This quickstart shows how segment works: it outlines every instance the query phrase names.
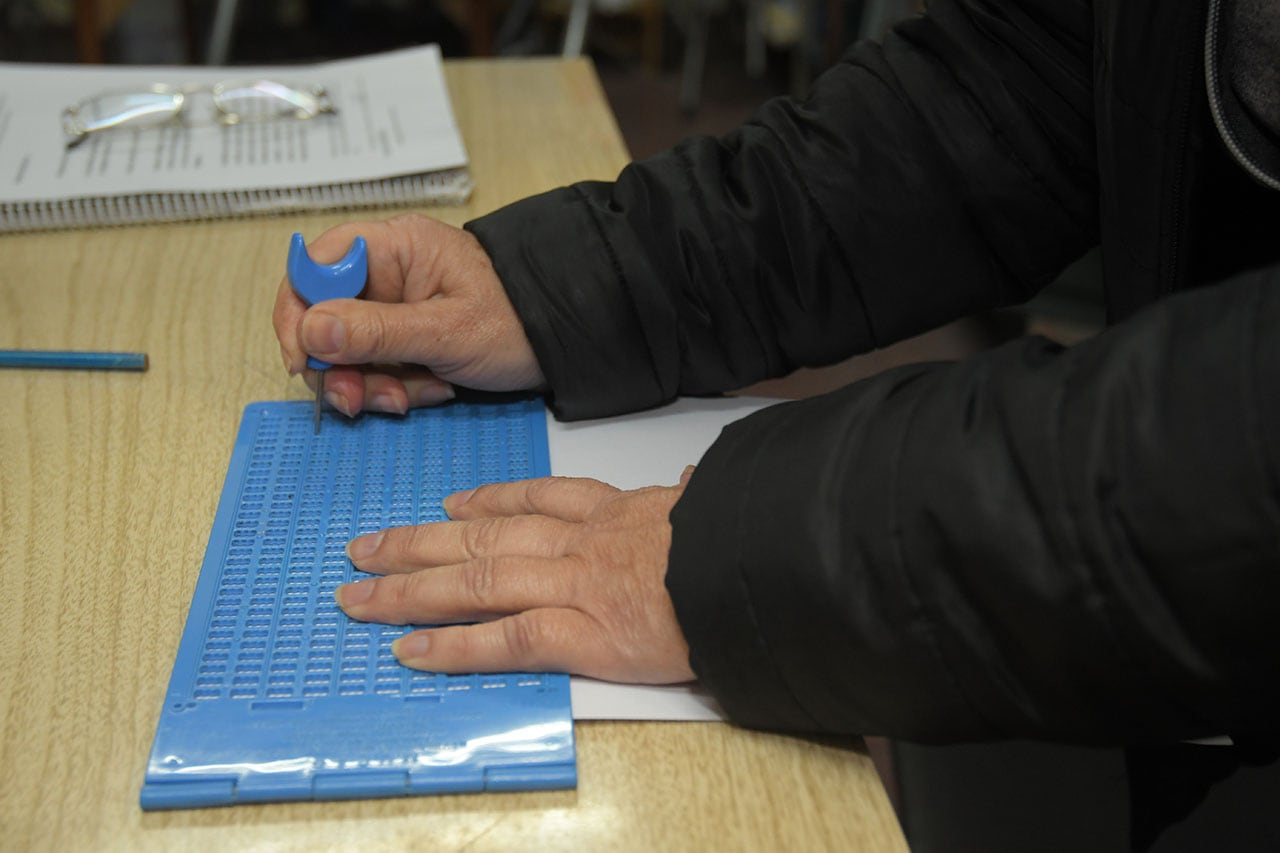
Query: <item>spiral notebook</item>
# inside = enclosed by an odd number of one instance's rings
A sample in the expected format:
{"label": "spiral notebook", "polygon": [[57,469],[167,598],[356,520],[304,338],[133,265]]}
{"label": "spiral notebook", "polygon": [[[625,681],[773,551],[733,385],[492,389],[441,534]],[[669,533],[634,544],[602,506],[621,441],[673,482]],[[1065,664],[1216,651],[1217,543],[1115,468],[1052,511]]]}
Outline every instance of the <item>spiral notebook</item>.
{"label": "spiral notebook", "polygon": [[311,404],[301,401],[254,403],[245,410],[157,728],[140,798],[143,809],[170,809],[274,801],[340,799],[574,787],[576,765],[568,675],[531,672],[447,675],[406,669],[391,653],[391,643],[411,627],[358,622],[344,615],[333,600],[337,585],[362,576],[344,555],[345,543],[355,536],[392,526],[443,520],[442,497],[482,483],[546,475],[549,471],[545,408],[538,399],[485,403],[455,403],[398,417],[371,415],[350,419],[328,412],[318,433],[313,430]]}
{"label": "spiral notebook", "polygon": [[[466,153],[447,92],[438,45],[429,45],[358,58],[302,66],[242,67],[85,66],[0,63],[0,232],[205,219],[270,213],[465,202],[472,189]],[[63,110],[101,93],[135,92],[159,84],[189,91],[179,122],[142,129],[119,128],[90,135],[83,143],[68,149],[62,125]],[[208,91],[216,84],[244,82],[263,78],[302,88],[323,86],[336,111],[306,120],[284,119],[221,125]]]}

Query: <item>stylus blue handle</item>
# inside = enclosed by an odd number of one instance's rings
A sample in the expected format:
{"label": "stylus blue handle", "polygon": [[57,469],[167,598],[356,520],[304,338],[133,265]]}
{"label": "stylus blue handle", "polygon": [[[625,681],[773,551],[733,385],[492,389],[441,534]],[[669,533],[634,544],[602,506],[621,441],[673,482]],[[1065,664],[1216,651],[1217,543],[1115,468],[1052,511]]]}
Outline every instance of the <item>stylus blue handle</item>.
{"label": "stylus blue handle", "polygon": [[148,356],[144,353],[46,350],[0,350],[0,368],[88,369],[145,371],[148,366]]}
{"label": "stylus blue handle", "polygon": [[[309,306],[325,300],[357,297],[363,290],[367,281],[368,267],[366,240],[362,237],[356,237],[346,255],[336,263],[328,265],[319,264],[313,261],[308,254],[303,236],[296,232],[291,239],[287,263],[287,275],[291,286],[297,295]],[[332,365],[308,355],[307,366],[316,370],[327,370]]]}

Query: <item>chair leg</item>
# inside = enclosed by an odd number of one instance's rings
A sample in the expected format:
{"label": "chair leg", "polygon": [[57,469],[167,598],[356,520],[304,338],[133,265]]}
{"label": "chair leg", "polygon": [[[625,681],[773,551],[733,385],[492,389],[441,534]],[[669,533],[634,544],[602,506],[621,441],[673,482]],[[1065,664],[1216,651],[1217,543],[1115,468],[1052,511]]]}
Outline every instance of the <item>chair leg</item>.
{"label": "chair leg", "polygon": [[764,0],[746,0],[745,25],[745,70],[749,77],[756,78],[762,77],[766,69],[766,48],[763,27]]}
{"label": "chair leg", "polygon": [[184,64],[196,64],[199,60],[199,47],[196,36],[195,25],[194,0],[182,0],[179,10],[180,24],[183,36]]}
{"label": "chair leg", "polygon": [[92,64],[103,63],[104,55],[102,40],[100,13],[96,0],[75,0],[74,9],[74,32],[78,58],[81,63]]}
{"label": "chair leg", "polygon": [[699,107],[708,46],[709,22],[709,11],[699,8],[689,14],[685,35],[686,41],[684,54],[679,96],[679,107],[687,113],[695,113]]}
{"label": "chair leg", "polygon": [[581,55],[583,50],[591,6],[591,0],[573,0],[566,25],[562,54],[562,58],[573,58]]}
{"label": "chair leg", "polygon": [[662,69],[663,40],[663,33],[665,17],[663,0],[643,0],[643,21],[642,54],[646,65],[651,71],[658,72]]}
{"label": "chair leg", "polygon": [[817,3],[813,0],[798,0],[798,5],[801,28],[798,39],[791,49],[790,70],[790,87],[793,98],[800,99],[805,96],[812,82],[812,60],[815,39],[814,24]]}
{"label": "chair leg", "polygon": [[[495,34],[488,42],[487,53],[479,53],[473,50],[473,55],[502,54],[518,42],[525,33],[536,9],[536,0],[514,0],[501,19]],[[474,8],[477,4],[472,0],[470,5]],[[492,29],[492,18],[487,25]]]}
{"label": "chair leg", "polygon": [[206,52],[205,65],[225,65],[228,59],[231,37],[238,5],[238,0],[218,0],[214,16],[209,40]]}
{"label": "chair leg", "polygon": [[864,0],[859,30],[859,38],[880,38],[889,24],[895,10],[891,6],[903,4],[894,4],[884,0]]}

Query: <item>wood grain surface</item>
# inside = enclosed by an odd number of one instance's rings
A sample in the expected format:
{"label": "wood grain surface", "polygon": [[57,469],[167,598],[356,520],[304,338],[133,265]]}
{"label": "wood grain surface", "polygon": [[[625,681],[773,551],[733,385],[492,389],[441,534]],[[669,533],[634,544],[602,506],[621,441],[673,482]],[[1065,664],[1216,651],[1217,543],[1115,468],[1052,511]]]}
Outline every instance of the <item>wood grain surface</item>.
{"label": "wood grain surface", "polygon": [[[269,318],[292,232],[312,237],[353,214],[329,214],[0,236],[0,348],[131,350],[150,354],[146,373],[0,369],[0,796],[0,849],[9,850],[707,850],[905,850],[895,817],[860,742],[837,744],[746,731],[726,724],[578,723],[579,787],[573,791],[266,805],[144,814],[137,804],[149,748],[244,405],[259,400],[308,398],[306,385],[285,375]],[[613,178],[628,157],[591,65],[584,61],[466,60],[446,63],[446,74],[477,184],[470,204],[427,211],[455,225],[528,194],[577,180]]]}

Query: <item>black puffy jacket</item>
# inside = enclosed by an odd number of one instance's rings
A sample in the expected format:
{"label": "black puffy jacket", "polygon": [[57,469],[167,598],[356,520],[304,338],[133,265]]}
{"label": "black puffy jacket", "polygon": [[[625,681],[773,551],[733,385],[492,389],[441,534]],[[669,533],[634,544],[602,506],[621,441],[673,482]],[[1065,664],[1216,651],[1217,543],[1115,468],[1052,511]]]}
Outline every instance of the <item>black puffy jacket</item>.
{"label": "black puffy jacket", "polygon": [[1236,48],[1216,0],[935,0],[926,15],[900,25],[882,44],[856,44],[800,104],[778,99],[725,139],[692,139],[667,154],[629,166],[614,183],[581,183],[509,206],[468,225],[486,247],[524,323],[563,418],[593,417],[660,404],[679,394],[713,393],[876,348],[973,312],[1026,300],[1090,247],[1101,244],[1111,329],[1071,349],[1028,338],[957,364],[902,367],[820,398],[777,406],[729,427],[707,454],[675,510],[668,583],[697,674],[737,722],[774,729],[872,734],[939,742],[1025,737],[1097,744],[1141,744],[1228,733],[1242,739],[1280,732],[1280,390],[1280,200],[1267,142],[1217,72]]}

